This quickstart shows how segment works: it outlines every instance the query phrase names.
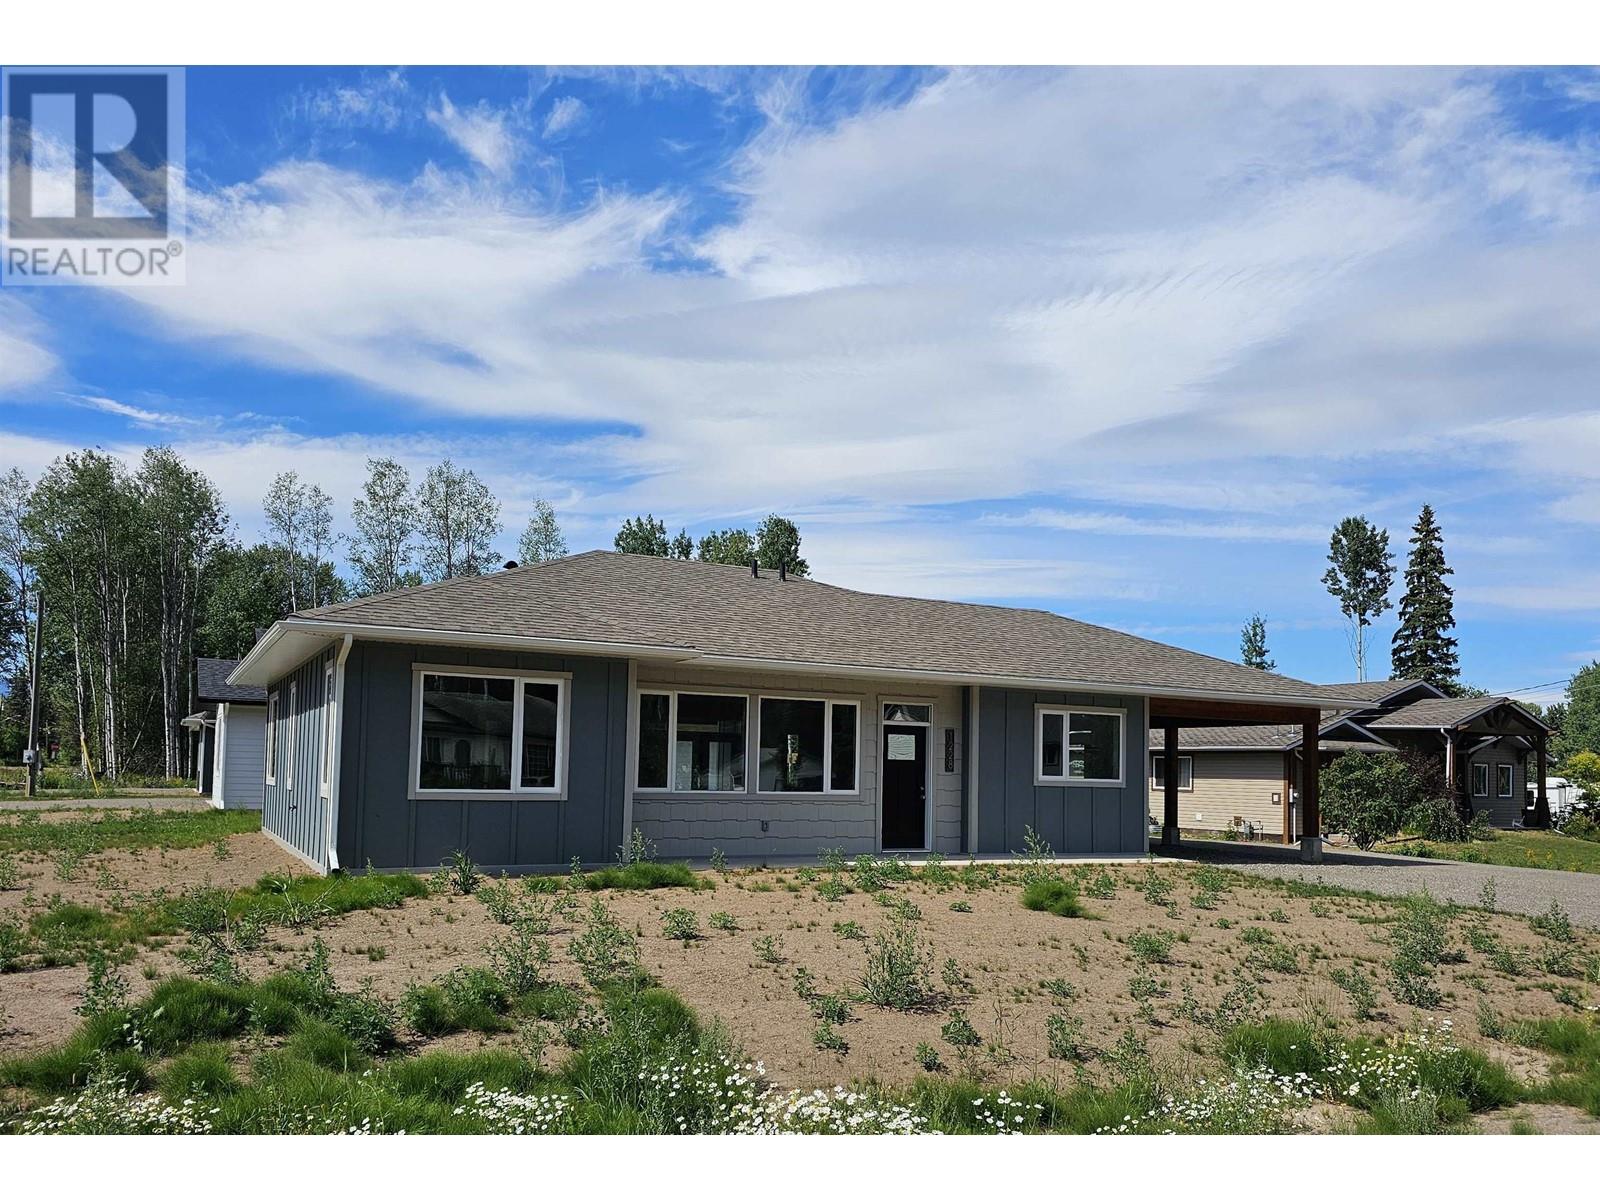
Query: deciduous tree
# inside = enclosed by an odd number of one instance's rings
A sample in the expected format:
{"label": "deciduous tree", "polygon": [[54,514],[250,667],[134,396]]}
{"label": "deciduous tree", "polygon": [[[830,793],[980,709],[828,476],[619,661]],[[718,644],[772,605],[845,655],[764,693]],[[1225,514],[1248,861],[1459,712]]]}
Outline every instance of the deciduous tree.
{"label": "deciduous tree", "polygon": [[368,595],[395,590],[422,581],[412,565],[418,511],[413,496],[410,475],[401,464],[390,458],[367,460],[368,475],[361,493],[353,502],[352,514],[356,532],[351,541],[349,559],[356,572],[355,585],[359,594]]}
{"label": "deciduous tree", "polygon": [[1362,516],[1350,516],[1341,521],[1331,536],[1328,558],[1330,565],[1321,580],[1338,603],[1349,624],[1349,638],[1359,680],[1366,680],[1368,631],[1374,620],[1391,607],[1388,594],[1393,582],[1394,568],[1387,531],[1379,528]]}
{"label": "deciduous tree", "polygon": [[519,561],[524,564],[562,557],[568,555],[568,546],[552,506],[542,498],[535,498],[533,505],[533,512],[519,541]]}
{"label": "deciduous tree", "polygon": [[429,469],[417,493],[420,543],[419,558],[424,579],[436,580],[485,574],[499,559],[492,542],[501,533],[500,503],[472,470],[458,467],[449,459]]}

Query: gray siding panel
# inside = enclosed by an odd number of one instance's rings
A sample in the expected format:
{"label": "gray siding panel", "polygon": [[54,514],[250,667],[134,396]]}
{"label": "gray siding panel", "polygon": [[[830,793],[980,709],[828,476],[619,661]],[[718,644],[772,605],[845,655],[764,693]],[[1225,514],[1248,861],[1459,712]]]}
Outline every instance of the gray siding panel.
{"label": "gray siding panel", "polygon": [[[986,854],[1016,853],[1023,848],[1026,828],[1031,827],[1059,854],[1141,853],[1146,849],[1144,756],[1145,701],[1135,696],[1048,692],[984,687],[980,692],[977,714],[979,760],[977,810],[977,851]],[[1037,704],[1124,708],[1123,787],[1034,786],[1034,713]]]}
{"label": "gray siding panel", "polygon": [[225,795],[220,798],[224,808],[261,809],[264,801],[264,748],[265,710],[262,706],[231,703],[226,708],[226,733],[222,740],[226,761],[223,777]]}
{"label": "gray siding panel", "polygon": [[321,714],[324,702],[324,666],[333,652],[328,651],[314,657],[268,687],[269,695],[278,694],[277,759],[275,781],[263,786],[263,827],[315,863],[326,863],[326,802],[319,790]]}
{"label": "gray siding panel", "polygon": [[[591,864],[611,860],[622,840],[623,763],[626,732],[628,666],[625,660],[580,656],[545,655],[382,642],[356,642],[346,663],[339,827],[340,861],[349,867],[432,868],[459,848],[488,870],[565,865],[575,856]],[[567,787],[564,797],[409,798],[414,664],[569,674]]]}

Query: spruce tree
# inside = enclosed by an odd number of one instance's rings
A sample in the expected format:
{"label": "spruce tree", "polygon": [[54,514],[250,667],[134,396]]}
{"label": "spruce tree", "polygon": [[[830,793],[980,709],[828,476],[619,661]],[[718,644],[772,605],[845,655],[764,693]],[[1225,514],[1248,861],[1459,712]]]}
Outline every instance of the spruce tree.
{"label": "spruce tree", "polygon": [[1263,617],[1259,613],[1253,615],[1243,628],[1241,634],[1241,661],[1246,666],[1265,671],[1276,671],[1276,662],[1269,656],[1267,644],[1266,625]]}
{"label": "spruce tree", "polygon": [[1458,641],[1448,633],[1454,628],[1453,593],[1445,578],[1454,573],[1445,560],[1441,532],[1431,506],[1424,504],[1409,540],[1411,548],[1405,573],[1405,592],[1399,606],[1399,625],[1393,637],[1391,659],[1393,678],[1423,680],[1453,694],[1459,686]]}

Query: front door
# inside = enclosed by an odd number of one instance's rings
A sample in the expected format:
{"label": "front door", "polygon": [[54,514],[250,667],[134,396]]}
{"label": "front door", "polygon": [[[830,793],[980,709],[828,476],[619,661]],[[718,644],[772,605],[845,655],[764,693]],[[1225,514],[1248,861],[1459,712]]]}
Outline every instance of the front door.
{"label": "front door", "polygon": [[883,725],[881,779],[883,818],[882,848],[886,851],[918,851],[927,849],[927,780],[928,726],[887,723]]}

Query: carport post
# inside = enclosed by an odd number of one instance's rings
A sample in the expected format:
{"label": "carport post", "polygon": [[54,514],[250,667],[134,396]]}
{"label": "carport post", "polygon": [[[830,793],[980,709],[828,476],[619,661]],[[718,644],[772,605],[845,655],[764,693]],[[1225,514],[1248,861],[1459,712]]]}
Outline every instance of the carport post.
{"label": "carport post", "polygon": [[1161,842],[1162,846],[1175,847],[1179,845],[1180,839],[1178,824],[1179,759],[1178,755],[1179,743],[1178,724],[1173,720],[1163,721],[1164,744],[1163,761],[1164,784],[1163,795],[1164,803]]}
{"label": "carport post", "polygon": [[1303,723],[1301,789],[1302,814],[1301,861],[1309,863],[1320,863],[1322,859],[1322,840],[1320,831],[1319,784],[1320,759],[1319,736],[1319,720],[1314,716]]}
{"label": "carport post", "polygon": [[1535,736],[1534,752],[1536,760],[1536,792],[1534,818],[1533,824],[1538,828],[1549,828],[1551,821],[1548,800],[1546,778],[1547,733],[1542,731]]}

